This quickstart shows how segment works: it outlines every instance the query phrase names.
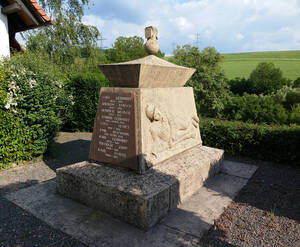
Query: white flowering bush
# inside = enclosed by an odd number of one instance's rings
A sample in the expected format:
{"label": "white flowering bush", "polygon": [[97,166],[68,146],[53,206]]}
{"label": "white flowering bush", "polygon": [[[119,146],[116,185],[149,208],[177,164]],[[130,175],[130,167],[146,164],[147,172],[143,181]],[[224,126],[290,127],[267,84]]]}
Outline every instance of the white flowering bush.
{"label": "white flowering bush", "polygon": [[[22,140],[20,145],[10,148],[20,152],[23,150],[25,154],[9,158],[13,161],[24,159],[30,159],[41,155],[46,151],[49,144],[53,139],[61,124],[61,110],[66,108],[68,103],[63,102],[64,94],[62,87],[63,78],[52,64],[48,63],[47,59],[37,54],[26,53],[17,55],[8,60],[3,61],[5,73],[6,81],[3,85],[5,93],[1,94],[1,107],[2,115],[5,114],[10,117],[0,117],[0,125],[5,133],[2,137],[9,136],[8,132],[14,130],[9,127],[4,130],[4,124],[9,126],[7,122],[13,119],[17,120],[21,128],[20,132],[16,131],[19,134],[27,137],[26,140]],[[0,163],[4,158],[4,154],[0,152]],[[16,143],[16,140],[11,140],[11,142]]]}
{"label": "white flowering bush", "polygon": [[31,137],[29,129],[24,125],[20,119],[16,114],[17,100],[17,93],[18,87],[13,83],[6,79],[4,68],[0,63],[0,169],[8,166],[10,162],[28,159],[32,158],[32,151],[29,146],[31,142]]}

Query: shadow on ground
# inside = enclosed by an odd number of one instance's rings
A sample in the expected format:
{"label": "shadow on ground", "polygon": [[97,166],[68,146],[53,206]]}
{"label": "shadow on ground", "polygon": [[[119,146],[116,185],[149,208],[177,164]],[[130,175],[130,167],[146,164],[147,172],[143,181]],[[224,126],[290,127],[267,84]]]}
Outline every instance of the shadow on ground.
{"label": "shadow on ground", "polygon": [[43,160],[53,171],[56,171],[56,169],[69,165],[87,160],[88,158],[90,145],[90,141],[81,139],[79,140],[74,140],[67,142],[62,143],[56,142],[55,142],[51,148],[51,150],[50,154],[46,156]]}
{"label": "shadow on ground", "polygon": [[281,167],[267,166],[260,166],[254,175],[249,181],[247,185],[242,189],[234,201],[240,203],[245,203],[275,215],[289,218],[300,222],[300,174],[300,170]]}
{"label": "shadow on ground", "polygon": [[[0,189],[0,196],[5,194],[9,193],[25,188],[38,183],[40,181],[36,180],[28,180],[24,182],[19,182],[11,183],[5,186],[1,186]],[[1,210],[0,212],[1,214]]]}

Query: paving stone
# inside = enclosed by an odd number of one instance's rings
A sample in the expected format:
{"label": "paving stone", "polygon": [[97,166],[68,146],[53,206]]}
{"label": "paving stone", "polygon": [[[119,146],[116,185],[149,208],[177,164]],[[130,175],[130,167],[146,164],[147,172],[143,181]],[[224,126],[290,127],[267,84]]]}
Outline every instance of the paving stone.
{"label": "paving stone", "polygon": [[224,207],[228,206],[238,191],[246,184],[247,180],[242,178],[230,176],[223,174],[220,174],[208,179],[204,186],[197,191],[190,199],[179,205],[178,209],[172,212],[164,219],[163,224],[171,227],[194,235],[200,237],[213,225],[215,219],[216,219],[222,214]]}
{"label": "paving stone", "polygon": [[247,179],[251,178],[257,169],[257,166],[253,165],[250,165],[238,162],[231,161],[225,160],[222,165],[221,172],[222,172],[229,175],[236,176]]}

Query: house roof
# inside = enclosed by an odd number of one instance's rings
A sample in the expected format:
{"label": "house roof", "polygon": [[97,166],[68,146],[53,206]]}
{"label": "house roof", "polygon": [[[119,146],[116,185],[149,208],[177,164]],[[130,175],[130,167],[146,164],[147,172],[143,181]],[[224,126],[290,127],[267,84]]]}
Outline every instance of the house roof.
{"label": "house roof", "polygon": [[1,13],[7,16],[9,29],[9,37],[10,47],[19,51],[24,49],[15,38],[15,33],[33,29],[39,27],[54,24],[56,23],[50,19],[47,15],[37,3],[36,0],[0,0],[0,5],[2,6]]}
{"label": "house roof", "polygon": [[50,24],[54,24],[53,20],[52,22],[51,20],[47,15],[37,3],[35,0],[28,0],[33,7],[37,14],[41,16],[43,18],[44,22]]}
{"label": "house roof", "polygon": [[4,8],[2,9],[2,13],[7,15],[10,28],[14,33],[24,31],[42,26],[50,25],[55,23],[47,15],[37,3],[36,0],[1,0],[2,4]]}

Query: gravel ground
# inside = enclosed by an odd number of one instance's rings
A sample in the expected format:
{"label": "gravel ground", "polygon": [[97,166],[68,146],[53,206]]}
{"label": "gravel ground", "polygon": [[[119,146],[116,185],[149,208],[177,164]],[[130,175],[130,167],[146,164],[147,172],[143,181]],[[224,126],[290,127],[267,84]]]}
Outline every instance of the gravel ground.
{"label": "gravel ground", "polygon": [[221,217],[215,221],[215,224],[201,240],[202,246],[269,246],[300,247],[300,170],[259,163],[255,164],[260,166],[254,175],[234,200],[229,207],[227,207]]}

